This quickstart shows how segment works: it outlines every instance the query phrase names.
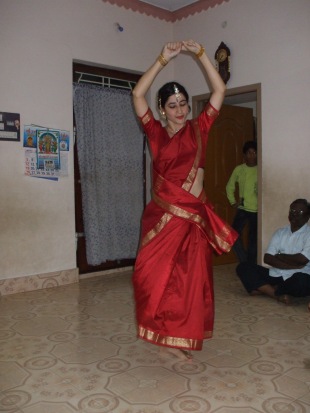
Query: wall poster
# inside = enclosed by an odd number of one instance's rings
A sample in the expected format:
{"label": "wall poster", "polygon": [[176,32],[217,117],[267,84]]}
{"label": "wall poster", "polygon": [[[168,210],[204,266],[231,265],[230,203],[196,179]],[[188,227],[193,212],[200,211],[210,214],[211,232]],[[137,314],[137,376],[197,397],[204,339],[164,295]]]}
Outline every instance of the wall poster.
{"label": "wall poster", "polygon": [[20,141],[20,114],[14,113],[4,112],[0,112],[0,140],[7,141]]}
{"label": "wall poster", "polygon": [[53,180],[58,180],[59,177],[68,176],[68,158],[70,137],[68,131],[45,128],[34,125],[24,125],[24,132],[23,145],[25,149],[25,174],[32,177],[43,178]]}

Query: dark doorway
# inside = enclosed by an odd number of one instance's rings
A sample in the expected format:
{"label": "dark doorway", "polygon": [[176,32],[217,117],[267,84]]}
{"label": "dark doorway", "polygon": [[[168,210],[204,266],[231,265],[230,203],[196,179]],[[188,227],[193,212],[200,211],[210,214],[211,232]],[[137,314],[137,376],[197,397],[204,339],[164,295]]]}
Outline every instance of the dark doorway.
{"label": "dark doorway", "polygon": [[[242,162],[242,145],[244,141],[253,139],[257,140],[258,154],[258,258],[261,252],[261,175],[261,147],[262,143],[261,136],[261,84],[254,84],[237,88],[227,90],[223,108],[210,133],[209,142],[207,149],[207,161],[210,162],[209,169],[206,168],[206,178],[205,183],[207,187],[210,183],[210,188],[205,188],[210,200],[214,205],[217,213],[231,225],[232,222],[234,212],[229,205],[226,195],[226,191],[225,187],[234,166]],[[214,253],[213,265],[222,265],[237,262],[237,258],[232,250],[230,253],[219,256]],[[210,93],[193,97],[193,110],[194,116],[200,112],[205,104],[210,99]],[[253,112],[250,108],[254,108],[253,115],[246,112]],[[226,126],[231,130],[225,131]]]}
{"label": "dark doorway", "polygon": [[[86,242],[84,234],[84,228],[82,204],[82,194],[80,174],[78,160],[77,145],[74,145],[74,160],[75,182],[75,212],[76,234],[76,255],[77,265],[80,274],[102,271],[112,269],[121,268],[134,265],[135,259],[120,259],[116,261],[107,261],[99,265],[93,266],[88,264],[86,256]],[[140,77],[140,75],[81,64],[73,63],[73,82],[78,83],[88,83],[108,87],[132,89]],[[143,152],[144,174],[144,187],[145,185],[145,142],[140,152]],[[145,186],[143,189],[144,204],[145,206]],[[74,137],[78,140],[78,135]]]}

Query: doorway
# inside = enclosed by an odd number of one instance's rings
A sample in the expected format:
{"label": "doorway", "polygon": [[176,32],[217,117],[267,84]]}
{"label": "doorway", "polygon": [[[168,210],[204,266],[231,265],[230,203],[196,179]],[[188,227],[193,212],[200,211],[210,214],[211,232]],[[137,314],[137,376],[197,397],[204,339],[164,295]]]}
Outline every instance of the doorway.
{"label": "doorway", "polygon": [[[242,136],[227,145],[222,143],[217,146],[212,145],[208,146],[208,152],[210,148],[217,165],[217,169],[210,178],[216,194],[214,198],[210,197],[210,201],[215,205],[215,211],[224,219],[231,224],[233,210],[229,214],[225,188],[229,175],[227,178],[227,168],[218,167],[223,161],[228,160],[236,165],[242,162],[242,147],[243,141],[252,139],[249,129],[244,120],[244,115],[238,118],[232,113],[241,111],[243,113],[250,109],[253,110],[253,114],[255,122],[255,139],[257,140],[258,156],[258,259],[261,255],[261,242],[262,238],[261,229],[262,182],[261,175],[261,149],[262,145],[261,126],[261,84],[254,84],[237,88],[228,89],[225,97],[223,109],[218,120],[225,122],[221,116],[228,109],[230,121],[235,120],[235,124],[242,130]],[[193,97],[193,113],[195,117],[201,111],[210,97],[210,93]],[[220,256],[214,255],[214,265],[222,265],[237,262],[237,258],[233,252]],[[216,121],[213,127],[213,133],[217,133]],[[217,175],[224,173],[221,178]],[[219,184],[220,180],[223,183]]]}

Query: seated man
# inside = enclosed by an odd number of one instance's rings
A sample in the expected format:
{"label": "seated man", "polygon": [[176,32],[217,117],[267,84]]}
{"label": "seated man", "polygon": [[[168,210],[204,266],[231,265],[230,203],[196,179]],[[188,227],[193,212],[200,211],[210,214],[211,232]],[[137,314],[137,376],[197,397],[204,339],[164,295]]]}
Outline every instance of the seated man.
{"label": "seated man", "polygon": [[310,295],[310,227],[307,223],[310,216],[310,205],[306,199],[296,199],[290,206],[288,218],[291,224],[277,230],[272,237],[264,257],[264,263],[272,268],[268,268],[247,262],[242,262],[237,266],[236,271],[240,279],[248,293],[253,295],[260,294],[265,294],[289,305],[290,300],[289,296],[302,297]]}

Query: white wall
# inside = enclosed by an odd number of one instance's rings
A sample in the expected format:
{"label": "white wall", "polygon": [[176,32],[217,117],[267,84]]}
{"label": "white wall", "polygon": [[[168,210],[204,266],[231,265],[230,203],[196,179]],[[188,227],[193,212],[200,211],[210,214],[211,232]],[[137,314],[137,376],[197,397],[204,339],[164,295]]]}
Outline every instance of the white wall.
{"label": "white wall", "polygon": [[[30,123],[68,130],[72,131],[72,63],[74,59],[119,68],[129,69],[135,71],[145,71],[159,52],[166,39],[172,37],[172,25],[166,22],[104,3],[100,0],[0,0],[0,48],[1,66],[0,89],[0,111],[20,113],[22,125]],[[1,184],[0,219],[0,280],[75,268],[76,264],[75,250],[74,191],[73,180],[73,157],[70,151],[69,176],[54,182],[24,176],[24,151],[21,143],[0,141]],[[115,25],[118,21],[124,28],[124,33],[117,32]],[[162,77],[171,75],[172,65]]]}
{"label": "white wall", "polygon": [[[203,43],[211,57],[222,40],[230,47],[232,54],[232,72],[229,88],[262,82],[262,123],[263,139],[262,162],[263,184],[262,210],[263,216],[263,247],[274,229],[286,222],[288,203],[299,196],[310,198],[310,190],[306,179],[308,166],[310,118],[306,113],[310,103],[307,89],[310,61],[308,42],[310,31],[310,2],[306,0],[234,0],[172,24],[96,0],[0,0],[0,48],[1,52],[0,111],[21,113],[21,125],[31,123],[69,130],[72,136],[72,60],[143,72],[153,62],[165,42],[171,39],[193,38]],[[72,151],[70,152],[69,177],[53,182],[24,176],[24,154],[22,142],[0,142],[1,183],[0,220],[0,280],[10,278],[73,268],[76,266],[75,253],[73,166]],[[207,92],[203,76],[193,59],[182,56],[160,74],[151,91],[150,98],[153,108],[157,89],[165,81],[175,78],[186,85],[191,95]],[[124,32],[117,32],[115,25],[118,21],[124,28]],[[226,29],[221,28],[223,21],[227,21]]]}

